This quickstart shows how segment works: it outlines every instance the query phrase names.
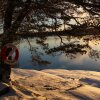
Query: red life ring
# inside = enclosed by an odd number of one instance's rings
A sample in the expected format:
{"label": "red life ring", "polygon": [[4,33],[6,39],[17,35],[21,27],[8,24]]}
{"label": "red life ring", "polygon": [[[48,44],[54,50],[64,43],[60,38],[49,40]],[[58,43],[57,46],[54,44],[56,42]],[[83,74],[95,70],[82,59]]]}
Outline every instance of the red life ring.
{"label": "red life ring", "polygon": [[[10,44],[6,44],[2,49],[1,52],[1,57],[4,63],[11,65],[14,65],[18,60],[19,56],[19,52],[17,48],[17,47],[12,44],[8,43]],[[7,53],[8,49],[11,49],[8,54],[7,56]],[[10,57],[14,59],[9,59],[9,57]],[[13,56],[13,54],[15,54],[14,57]]]}

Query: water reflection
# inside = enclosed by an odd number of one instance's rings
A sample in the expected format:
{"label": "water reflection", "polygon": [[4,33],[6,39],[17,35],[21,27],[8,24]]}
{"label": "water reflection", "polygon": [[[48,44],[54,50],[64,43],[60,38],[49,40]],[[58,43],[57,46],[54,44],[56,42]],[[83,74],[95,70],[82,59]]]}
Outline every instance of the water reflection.
{"label": "water reflection", "polygon": [[48,69],[48,68],[52,69],[59,68],[81,70],[93,70],[100,71],[100,40],[99,36],[94,36],[90,35],[92,36],[67,36],[43,37],[34,38],[22,39],[18,48],[19,48],[20,52],[20,57],[19,62],[18,64],[20,68],[33,69],[41,70],[44,69]]}

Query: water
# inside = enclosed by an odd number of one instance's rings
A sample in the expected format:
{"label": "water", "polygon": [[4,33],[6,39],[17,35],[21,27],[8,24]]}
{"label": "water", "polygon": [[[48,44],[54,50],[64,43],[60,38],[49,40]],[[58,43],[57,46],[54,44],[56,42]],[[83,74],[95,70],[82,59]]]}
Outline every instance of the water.
{"label": "water", "polygon": [[60,69],[77,70],[85,70],[96,71],[100,71],[100,43],[99,36],[80,36],[76,37],[72,36],[60,36],[62,37],[54,36],[50,36],[52,37],[48,37],[34,38],[24,39],[20,40],[20,44],[17,45],[18,49],[19,49],[20,55],[18,63],[18,67],[20,68],[29,69],[41,70],[46,69]]}

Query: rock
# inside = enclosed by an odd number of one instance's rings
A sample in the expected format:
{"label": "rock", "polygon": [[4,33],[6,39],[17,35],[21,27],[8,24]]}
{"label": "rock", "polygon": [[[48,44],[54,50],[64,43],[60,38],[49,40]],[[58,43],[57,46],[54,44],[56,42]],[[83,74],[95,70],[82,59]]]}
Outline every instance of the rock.
{"label": "rock", "polygon": [[7,84],[0,82],[0,96],[1,96],[9,92],[10,88]]}

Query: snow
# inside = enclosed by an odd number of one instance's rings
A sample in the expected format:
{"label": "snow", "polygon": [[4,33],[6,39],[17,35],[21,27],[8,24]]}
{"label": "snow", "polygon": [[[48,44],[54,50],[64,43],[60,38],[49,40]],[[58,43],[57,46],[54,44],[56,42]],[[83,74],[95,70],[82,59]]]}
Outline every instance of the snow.
{"label": "snow", "polygon": [[48,69],[40,71],[34,70],[16,69],[12,69],[12,75],[11,73],[12,83],[12,87],[11,91],[7,94],[1,97],[0,96],[0,100],[100,100],[100,72],[89,71],[73,70],[54,69]]}

